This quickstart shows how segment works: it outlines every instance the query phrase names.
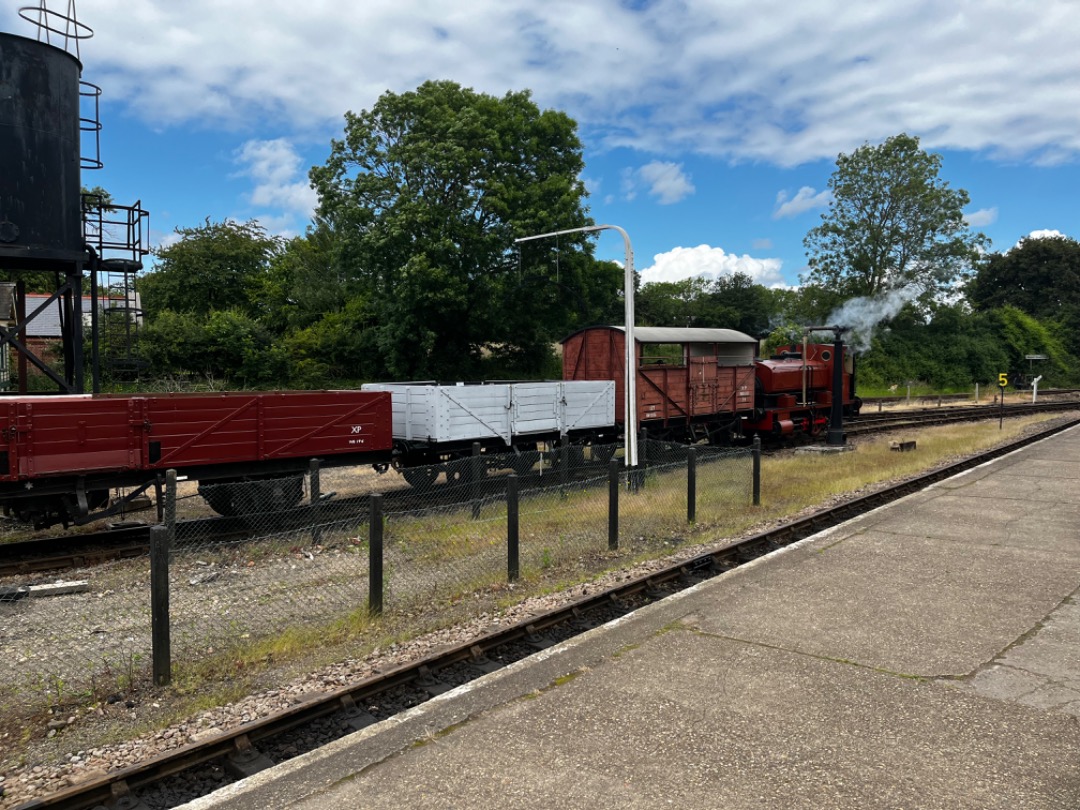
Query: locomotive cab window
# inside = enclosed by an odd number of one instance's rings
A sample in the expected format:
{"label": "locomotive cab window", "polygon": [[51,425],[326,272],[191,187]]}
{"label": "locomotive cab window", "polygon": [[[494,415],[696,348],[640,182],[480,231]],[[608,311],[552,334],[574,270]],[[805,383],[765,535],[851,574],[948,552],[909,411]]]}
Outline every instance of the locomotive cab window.
{"label": "locomotive cab window", "polygon": [[650,344],[642,344],[641,366],[655,366],[659,365],[676,366],[686,365],[684,344]]}

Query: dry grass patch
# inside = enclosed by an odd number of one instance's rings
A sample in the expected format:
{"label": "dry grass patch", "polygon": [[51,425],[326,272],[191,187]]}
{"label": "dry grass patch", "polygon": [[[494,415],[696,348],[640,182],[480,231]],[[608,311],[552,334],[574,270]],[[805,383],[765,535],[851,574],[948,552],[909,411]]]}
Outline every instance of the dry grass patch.
{"label": "dry grass patch", "polygon": [[916,441],[916,450],[896,453],[889,446],[897,437],[872,437],[859,441],[854,451],[836,454],[800,455],[765,458],[762,465],[761,516],[768,518],[782,518],[840,495],[862,491],[873,486],[923,473],[964,456],[985,450],[1023,435],[1034,425],[1060,417],[1052,415],[1006,420],[1001,430],[996,423],[958,424],[912,430],[904,434],[903,439]]}

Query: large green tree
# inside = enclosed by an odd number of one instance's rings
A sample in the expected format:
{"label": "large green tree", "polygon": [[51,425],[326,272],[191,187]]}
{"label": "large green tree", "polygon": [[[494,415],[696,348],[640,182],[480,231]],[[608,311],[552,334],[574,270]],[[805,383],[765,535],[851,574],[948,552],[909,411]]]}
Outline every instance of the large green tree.
{"label": "large green tree", "polygon": [[702,322],[705,309],[705,301],[710,283],[708,279],[699,276],[668,282],[654,282],[643,284],[637,291],[635,297],[635,312],[638,323],[644,326],[675,327],[704,326]]}
{"label": "large green tree", "polygon": [[[1019,323],[1018,312],[1034,320],[1073,357],[1080,355],[1080,242],[1064,236],[1026,237],[1015,247],[1003,253],[993,253],[986,256],[966,289],[967,298],[976,310],[998,312],[1001,322],[1007,325]],[[1027,353],[1047,353],[1042,349],[1029,349]],[[1028,342],[1046,342],[1045,335]],[[1029,327],[1024,334],[1033,333]],[[1067,360],[1056,363],[1068,365]]]}
{"label": "large green tree", "polygon": [[841,293],[842,297],[874,296],[912,285],[924,303],[955,286],[971,268],[987,238],[971,230],[964,220],[963,209],[969,202],[967,191],[951,188],[939,175],[943,158],[920,149],[918,138],[901,133],[877,145],[865,144],[850,154],[841,154],[828,184],[833,197],[820,225],[812,229],[803,240],[809,256],[809,270],[802,281]]}
{"label": "large green tree", "polygon": [[967,296],[975,308],[990,309],[1010,305],[1039,318],[1058,318],[1080,314],[1080,242],[1063,236],[1025,238],[1014,248],[1004,253],[992,253],[985,257],[967,288]]}
{"label": "large green tree", "polygon": [[215,222],[208,220],[200,227],[177,229],[178,240],[156,251],[156,266],[135,282],[148,320],[140,335],[140,351],[158,375],[185,374],[244,386],[277,385],[287,380],[288,365],[285,353],[274,345],[287,324],[280,316],[283,303],[270,269],[281,250],[280,240],[267,234],[257,223]]}
{"label": "large green tree", "polygon": [[737,272],[710,280],[700,276],[671,282],[654,282],[643,285],[638,292],[635,302],[636,315],[641,324],[651,326],[730,328],[758,337],[768,331],[771,324],[781,312],[785,302],[776,292],[754,282],[751,276]]}
{"label": "large green tree", "polygon": [[238,223],[233,221],[211,222],[208,218],[202,226],[176,229],[177,240],[155,251],[155,267],[137,280],[137,288],[140,293],[143,307],[150,317],[164,311],[205,315],[218,310],[235,309],[254,317],[264,313],[265,292],[271,260],[280,250],[280,239],[266,234],[257,222]]}
{"label": "large green tree", "polygon": [[183,314],[168,310],[161,312],[141,330],[139,350],[148,363],[152,374],[161,379],[178,375],[200,384],[210,381],[228,386],[249,387],[279,386],[288,376],[288,359],[283,350],[275,346],[275,336],[258,321],[238,308],[215,310],[204,315]]}
{"label": "large green tree", "polygon": [[522,373],[539,372],[551,355],[551,342],[590,316],[599,301],[614,300],[620,282],[617,268],[591,259],[588,239],[582,235],[563,236],[557,246],[530,243],[517,252],[512,241],[517,237],[590,225],[580,174],[584,166],[575,122],[561,112],[539,109],[525,90],[496,98],[446,81],[431,81],[407,93],[385,93],[370,110],[346,114],[345,138],[333,141],[328,163],[310,170],[320,201],[319,215],[337,235],[335,267],[349,294],[370,302],[376,322],[369,326],[385,373],[400,378],[469,376],[484,372],[483,358],[496,354],[510,359]]}

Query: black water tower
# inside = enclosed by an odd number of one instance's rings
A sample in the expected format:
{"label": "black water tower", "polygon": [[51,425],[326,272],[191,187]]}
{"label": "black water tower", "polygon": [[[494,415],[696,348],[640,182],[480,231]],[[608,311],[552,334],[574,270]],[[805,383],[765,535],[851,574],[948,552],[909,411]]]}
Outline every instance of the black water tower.
{"label": "black water tower", "polygon": [[[10,311],[0,323],[0,368],[10,356],[18,363],[18,392],[28,393],[31,364],[37,373],[61,393],[81,393],[85,390],[84,331],[88,325],[91,342],[90,363],[94,392],[100,391],[102,317],[118,315],[122,329],[109,332],[124,335],[128,343],[118,347],[110,345],[104,355],[110,369],[130,355],[132,339],[141,316],[133,283],[147,252],[148,216],[139,203],[132,206],[119,205],[100,196],[82,194],[82,169],[101,169],[98,106],[100,87],[82,80],[79,41],[93,36],[93,31],[75,18],[74,0],[68,0],[66,13],[50,8],[47,0],[19,8],[19,15],[38,30],[37,40],[0,31],[0,273],[14,289]],[[60,330],[60,353],[53,348],[57,322]],[[6,388],[6,375],[0,373],[0,391]],[[86,279],[89,283],[89,300],[83,294]]]}
{"label": "black water tower", "polygon": [[63,269],[67,263],[87,260],[81,211],[80,158],[80,84],[81,64],[75,56],[54,45],[0,32],[0,265],[25,269]]}

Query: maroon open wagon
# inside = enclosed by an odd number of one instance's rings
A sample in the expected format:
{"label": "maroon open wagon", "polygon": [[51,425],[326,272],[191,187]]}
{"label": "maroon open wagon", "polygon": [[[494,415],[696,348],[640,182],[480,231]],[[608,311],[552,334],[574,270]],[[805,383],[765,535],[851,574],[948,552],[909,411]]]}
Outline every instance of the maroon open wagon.
{"label": "maroon open wagon", "polygon": [[[0,498],[9,512],[42,525],[85,521],[102,515],[92,513],[107,501],[113,487],[149,488],[169,468],[193,480],[221,482],[293,477],[307,470],[309,459],[318,458],[332,465],[388,462],[392,451],[390,394],[359,391],[292,391],[288,392],[237,392],[206,394],[12,396],[0,400]],[[229,511],[227,488],[215,488],[218,503],[208,498],[218,511]]]}

